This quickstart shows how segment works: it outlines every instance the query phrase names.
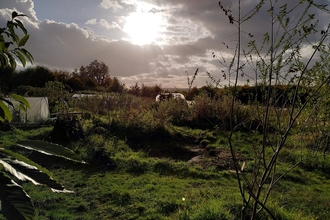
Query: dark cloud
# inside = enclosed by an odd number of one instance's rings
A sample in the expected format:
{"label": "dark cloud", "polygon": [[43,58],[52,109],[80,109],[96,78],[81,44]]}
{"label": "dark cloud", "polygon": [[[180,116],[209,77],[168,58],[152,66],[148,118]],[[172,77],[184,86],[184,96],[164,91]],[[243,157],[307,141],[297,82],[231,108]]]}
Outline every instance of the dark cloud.
{"label": "dark cloud", "polygon": [[[206,70],[223,82],[228,84],[228,80],[222,79],[223,74],[220,70],[226,70],[219,61],[224,57],[228,65],[233,55],[237,42],[237,26],[229,23],[229,19],[218,5],[219,1],[211,0],[128,0],[108,1],[104,0],[97,3],[87,0],[82,0],[77,3],[69,1],[56,1],[51,8],[42,0],[17,0],[15,1],[4,1],[0,10],[0,24],[4,25],[6,20],[10,19],[10,13],[14,9],[29,16],[29,20],[23,20],[31,35],[27,47],[35,57],[35,63],[55,68],[69,70],[85,65],[96,59],[108,65],[112,76],[117,76],[127,84],[133,84],[137,82],[147,84],[161,84],[166,87],[176,85],[180,87],[187,86],[187,79],[186,70],[191,76],[197,68],[201,68],[195,83],[199,86],[205,85],[209,80],[206,74]],[[167,22],[162,35],[158,38],[165,40],[163,45],[153,45],[137,46],[121,39],[128,36],[123,30],[123,19],[131,12],[137,9],[141,1],[152,5],[148,10],[149,12],[162,15]],[[266,0],[262,9],[250,20],[244,22],[241,28],[242,32],[241,36],[242,48],[248,51],[247,44],[250,40],[254,40],[260,46],[263,41],[265,32],[269,32],[272,20],[268,11],[269,6]],[[281,5],[287,3],[288,10],[293,9],[290,15],[293,27],[298,15],[302,14],[306,4],[296,6],[298,1],[279,0],[275,6],[277,11]],[[315,14],[320,19],[317,28],[319,32],[329,24],[329,15],[317,9],[311,9],[307,14]],[[242,17],[254,10],[258,0],[243,0],[242,5]],[[221,2],[225,9],[230,9],[237,20],[238,0],[223,0]],[[253,72],[247,69],[247,73],[238,80],[245,82],[249,77],[254,77]],[[301,46],[306,57],[310,52],[307,42],[302,42]],[[330,4],[330,0],[314,0],[315,4]],[[309,38],[310,42],[317,42],[320,36],[317,34]],[[218,56],[213,57],[212,51]]]}

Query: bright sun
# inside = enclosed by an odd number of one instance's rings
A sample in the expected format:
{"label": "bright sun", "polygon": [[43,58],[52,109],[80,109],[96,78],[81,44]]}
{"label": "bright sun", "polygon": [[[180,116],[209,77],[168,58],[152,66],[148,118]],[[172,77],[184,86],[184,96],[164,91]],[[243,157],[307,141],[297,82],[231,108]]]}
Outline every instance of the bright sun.
{"label": "bright sun", "polygon": [[162,16],[158,13],[146,12],[145,13],[143,9],[141,12],[134,12],[125,18],[125,24],[123,29],[129,36],[128,40],[137,45],[142,45],[154,43],[161,44],[161,33],[164,26],[164,22]]}

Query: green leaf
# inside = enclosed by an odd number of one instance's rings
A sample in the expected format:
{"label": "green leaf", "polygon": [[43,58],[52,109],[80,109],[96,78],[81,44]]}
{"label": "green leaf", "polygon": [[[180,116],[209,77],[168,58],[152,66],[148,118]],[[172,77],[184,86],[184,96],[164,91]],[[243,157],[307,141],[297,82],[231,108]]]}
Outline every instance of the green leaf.
{"label": "green leaf", "polygon": [[3,101],[0,101],[0,121],[2,121],[2,122],[6,119],[10,122],[12,119],[12,114],[10,110],[7,105],[5,105]]}
{"label": "green leaf", "polygon": [[21,29],[24,33],[26,36],[27,34],[28,33],[23,24],[20,20],[16,19],[15,20],[15,21],[17,24]]}
{"label": "green leaf", "polygon": [[20,42],[19,40],[18,46],[21,47],[25,45],[28,40],[30,36],[31,35],[27,34],[22,38],[21,38]]}
{"label": "green leaf", "polygon": [[14,26],[15,28],[15,26],[13,22],[12,21],[8,21],[7,24],[7,28],[8,26],[9,33],[6,34],[9,35],[12,39],[14,42],[18,43],[19,41],[19,37],[15,32]]}
{"label": "green leaf", "polygon": [[3,67],[7,67],[8,65],[8,59],[6,55],[4,53],[0,52],[0,60],[1,64],[0,62],[1,65],[0,66]]}
{"label": "green leaf", "polygon": [[[65,188],[61,185],[50,176],[38,169],[37,167],[27,163],[12,156],[14,154],[8,154],[8,152],[3,149],[0,149],[1,153],[0,154],[0,162],[8,173],[12,176],[21,181],[29,181],[36,185],[46,185],[52,189],[53,191],[60,192],[71,192],[64,189]],[[28,161],[27,157],[25,161]]]}
{"label": "green leaf", "polygon": [[79,156],[69,149],[57,144],[54,144],[49,142],[34,140],[29,140],[25,141],[21,141],[17,142],[17,145],[24,148],[42,153],[48,155],[56,157],[58,157],[77,162],[81,163],[85,163]]}
{"label": "green leaf", "polygon": [[5,46],[5,42],[4,41],[0,41],[0,52],[4,53],[2,52],[4,52],[6,47]]}
{"label": "green leaf", "polygon": [[15,11],[13,11],[12,14],[12,20],[19,15],[18,14],[16,11]]}
{"label": "green leaf", "polygon": [[16,62],[15,58],[13,57],[11,53],[7,52],[5,52],[5,53],[9,59],[10,65],[13,69],[15,69],[17,65]]}
{"label": "green leaf", "polygon": [[5,46],[4,50],[7,51],[8,51],[11,44],[14,44],[11,42],[5,42],[4,46]]}
{"label": "green leaf", "polygon": [[32,202],[30,198],[20,186],[13,181],[8,177],[3,174],[5,173],[0,172],[0,192],[1,208],[1,212],[7,219],[24,220],[29,219],[33,220],[35,215],[34,208]]}
{"label": "green leaf", "polygon": [[32,65],[33,61],[33,57],[26,49],[22,48],[18,49],[22,52],[23,52],[23,53],[29,60]]}
{"label": "green leaf", "polygon": [[17,101],[22,104],[28,108],[30,108],[30,104],[23,96],[19,95],[12,93],[14,94],[11,94],[7,97],[14,99],[16,101]]}
{"label": "green leaf", "polygon": [[26,65],[26,61],[22,53],[21,54],[18,50],[14,50],[16,51],[14,52],[17,57],[18,57],[21,62],[24,68]]}

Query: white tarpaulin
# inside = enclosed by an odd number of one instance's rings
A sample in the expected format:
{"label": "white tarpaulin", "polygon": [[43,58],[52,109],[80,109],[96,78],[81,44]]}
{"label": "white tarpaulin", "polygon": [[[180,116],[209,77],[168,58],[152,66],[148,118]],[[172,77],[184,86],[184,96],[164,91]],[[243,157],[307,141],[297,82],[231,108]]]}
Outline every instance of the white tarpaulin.
{"label": "white tarpaulin", "polygon": [[31,108],[26,111],[27,112],[20,110],[18,106],[19,104],[14,102],[14,109],[12,109],[13,117],[13,121],[11,121],[15,124],[25,124],[29,125],[34,124],[40,124],[46,122],[50,117],[50,113],[49,109],[48,98],[46,97],[24,97],[29,103]]}
{"label": "white tarpaulin", "polygon": [[157,95],[156,98],[156,102],[160,102],[161,101],[173,99],[178,100],[180,99],[185,100],[185,96],[183,94],[179,93],[161,93]]}

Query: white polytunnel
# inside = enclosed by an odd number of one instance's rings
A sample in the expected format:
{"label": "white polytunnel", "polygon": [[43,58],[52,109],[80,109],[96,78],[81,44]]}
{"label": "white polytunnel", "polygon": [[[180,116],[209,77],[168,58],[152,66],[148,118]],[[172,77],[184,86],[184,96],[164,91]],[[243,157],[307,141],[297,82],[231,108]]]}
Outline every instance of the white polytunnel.
{"label": "white polytunnel", "polygon": [[49,108],[48,99],[47,97],[24,97],[29,103],[30,104],[30,108],[25,111],[20,110],[19,105],[19,103],[15,101],[12,101],[14,107],[11,110],[13,115],[13,119],[12,123],[20,125],[32,125],[41,124],[49,120],[50,116],[50,112]]}

